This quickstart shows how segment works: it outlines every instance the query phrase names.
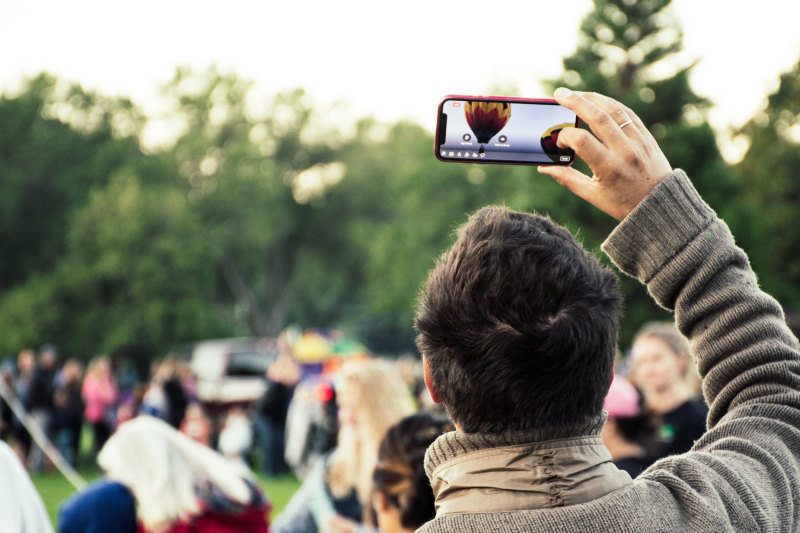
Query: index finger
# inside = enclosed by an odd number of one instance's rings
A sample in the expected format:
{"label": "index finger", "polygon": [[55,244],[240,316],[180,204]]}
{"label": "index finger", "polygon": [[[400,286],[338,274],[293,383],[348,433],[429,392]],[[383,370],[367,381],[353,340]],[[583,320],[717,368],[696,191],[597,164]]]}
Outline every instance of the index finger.
{"label": "index finger", "polygon": [[555,91],[554,95],[558,103],[574,111],[582,120],[588,124],[594,134],[605,144],[617,144],[628,140],[620,125],[633,120],[635,116],[629,116],[628,109],[611,99],[594,93],[586,93],[574,91],[564,88],[560,88]]}

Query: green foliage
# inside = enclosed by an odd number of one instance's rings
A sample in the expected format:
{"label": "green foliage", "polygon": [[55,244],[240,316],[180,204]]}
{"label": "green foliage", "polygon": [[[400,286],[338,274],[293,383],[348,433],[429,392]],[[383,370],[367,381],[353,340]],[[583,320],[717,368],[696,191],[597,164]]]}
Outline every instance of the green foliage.
{"label": "green foliage", "polygon": [[[33,272],[47,272],[64,252],[65,234],[69,218],[75,209],[85,201],[91,188],[104,185],[113,170],[142,157],[133,138],[113,138],[109,115],[114,109],[134,122],[128,102],[103,99],[72,85],[62,89],[52,77],[42,75],[28,82],[26,90],[17,98],[0,97],[0,122],[3,126],[0,136],[0,184],[4,193],[0,196],[0,241],[3,247],[3,256],[0,262],[0,289],[6,289],[24,280]],[[96,113],[87,112],[87,106],[103,110]],[[58,117],[74,122],[73,128]]]}
{"label": "green foliage", "polygon": [[[202,73],[180,68],[162,95],[177,137],[158,150],[143,151],[138,142],[147,120],[129,101],[103,98],[43,75],[33,80],[18,98],[0,97],[0,187],[0,354],[12,354],[24,347],[55,341],[66,355],[87,358],[99,352],[121,352],[145,361],[184,341],[228,335],[275,335],[288,325],[342,328],[377,352],[413,351],[413,316],[418,292],[436,258],[453,242],[457,228],[478,208],[492,203],[547,214],[568,227],[593,253],[617,223],[528,166],[442,164],[432,155],[433,137],[418,125],[402,122],[385,126],[367,117],[354,125],[340,121],[336,109],[318,110],[301,89],[268,97],[258,96],[250,82],[212,68]],[[796,307],[798,300],[797,239],[790,237],[800,190],[792,178],[798,173],[798,72],[787,73],[766,112],[744,127],[753,145],[734,176],[719,155],[713,133],[704,118],[709,103],[689,88],[690,67],[666,69],[681,48],[680,31],[669,15],[668,1],[599,0],[582,24],[579,48],[564,63],[566,75],[550,84],[603,92],[626,103],[642,117],[675,167],[685,168],[704,197],[725,217],[751,256],[765,286]],[[627,310],[622,346],[643,321],[666,318],[636,281],[622,280]]]}
{"label": "green foliage", "polygon": [[[746,223],[741,220],[746,213],[739,209],[736,201],[742,194],[728,166],[722,159],[717,146],[714,133],[707,123],[705,114],[710,103],[693,92],[688,82],[692,64],[676,69],[682,49],[682,32],[670,9],[670,0],[651,0],[632,2],[628,0],[595,0],[595,9],[582,21],[579,45],[574,54],[563,61],[565,73],[562,78],[549,82],[549,87],[566,86],[577,90],[600,92],[623,102],[635,112],[653,133],[673,167],[686,170],[703,197],[727,219],[735,231]],[[570,221],[567,225],[574,230],[577,225],[587,247],[595,250],[616,223],[581,200],[567,195],[560,199]],[[622,329],[622,347],[628,342],[637,328],[646,321],[666,319],[666,313],[655,306],[638,282],[624,278],[621,285],[626,301],[626,315]],[[576,167],[589,174],[587,166],[580,164]]]}
{"label": "green foliage", "polygon": [[800,225],[800,184],[797,179],[800,174],[800,61],[791,70],[781,75],[778,89],[768,97],[767,107],[747,123],[740,132],[749,139],[750,146],[742,161],[735,167],[736,173],[745,190],[751,212],[757,214],[747,235],[747,247],[752,250],[750,258],[764,288],[779,299],[784,305],[796,310],[800,309],[800,235],[795,231]]}

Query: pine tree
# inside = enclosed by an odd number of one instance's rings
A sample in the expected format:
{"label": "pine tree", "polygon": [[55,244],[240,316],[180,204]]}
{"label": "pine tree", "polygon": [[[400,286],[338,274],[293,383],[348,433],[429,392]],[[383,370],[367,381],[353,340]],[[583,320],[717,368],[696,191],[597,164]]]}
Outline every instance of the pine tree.
{"label": "pine tree", "polygon": [[739,132],[748,138],[750,145],[743,159],[734,169],[745,191],[750,211],[758,214],[751,229],[752,238],[746,244],[753,265],[759,275],[761,285],[787,307],[796,311],[800,310],[800,234],[797,230],[800,224],[800,108],[800,61],[793,69],[781,75],[778,88],[768,99],[766,109],[756,114]]}
{"label": "pine tree", "polygon": [[[739,197],[737,185],[730,169],[721,157],[714,133],[707,121],[707,111],[711,103],[691,90],[689,76],[695,63],[682,58],[682,31],[670,7],[670,0],[594,0],[595,7],[584,19],[580,28],[581,35],[576,52],[563,60],[565,73],[561,78],[548,82],[550,89],[563,85],[574,90],[598,92],[619,100],[636,112],[653,134],[673,167],[685,169],[705,199],[735,228],[739,226],[740,218],[731,200]],[[645,320],[666,318],[637,284],[623,279],[627,310],[622,337],[624,342]],[[599,243],[616,223],[589,206],[566,196],[564,202],[580,224],[582,233],[593,243]],[[589,174],[586,165],[576,167]]]}

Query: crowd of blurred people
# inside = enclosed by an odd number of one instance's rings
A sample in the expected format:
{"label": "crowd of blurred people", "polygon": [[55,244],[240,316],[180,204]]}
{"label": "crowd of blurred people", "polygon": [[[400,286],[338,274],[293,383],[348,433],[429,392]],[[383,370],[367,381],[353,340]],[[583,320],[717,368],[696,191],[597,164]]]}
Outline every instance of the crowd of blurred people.
{"label": "crowd of blurred people", "polygon": [[35,425],[73,467],[80,460],[82,435],[86,430],[92,437],[92,459],[122,423],[140,414],[148,414],[161,418],[177,428],[181,425],[193,392],[191,375],[184,361],[166,360],[155,364],[151,376],[144,383],[129,371],[117,367],[109,356],[101,355],[92,358],[85,367],[79,360],[70,358],[60,361],[57,349],[51,345],[46,345],[37,352],[31,349],[23,349],[16,358],[7,358],[0,367],[0,379],[27,416],[21,418],[4,399],[0,404],[0,437],[11,445],[22,463],[32,472],[41,472],[52,467],[41,448],[31,436],[31,425]]}
{"label": "crowd of blurred people", "polygon": [[[68,462],[76,466],[81,455],[81,434],[91,435],[92,447],[84,466],[98,462],[116,484],[103,483],[92,492],[100,501],[123,490],[123,503],[132,498],[141,506],[150,475],[127,482],[110,464],[111,449],[132,449],[118,442],[144,430],[163,435],[164,448],[174,445],[185,454],[196,452],[195,444],[241,466],[242,479],[256,488],[255,478],[242,472],[258,469],[266,476],[279,476],[290,471],[303,482],[285,509],[274,520],[271,530],[280,532],[333,531],[337,532],[413,530],[434,515],[433,498],[422,465],[426,447],[441,433],[452,429],[445,413],[430,398],[424,386],[420,361],[412,356],[393,360],[360,356],[333,365],[301,365],[288,352],[279,355],[264,377],[268,385],[263,396],[248,405],[233,405],[224,410],[211,411],[197,399],[197,383],[186,360],[169,359],[153,363],[149,378],[143,382],[126,374],[105,354],[92,358],[85,369],[77,359],[60,360],[55,346],[47,345],[37,352],[27,348],[2,366],[2,378],[7,387]],[[604,408],[609,416],[601,435],[617,466],[635,477],[658,458],[687,451],[704,432],[707,409],[701,398],[687,342],[671,324],[659,323],[642,327],[626,354],[619,356]],[[28,472],[40,472],[52,466],[21,421],[3,401],[1,437],[11,445]],[[266,496],[261,493],[239,498],[259,508],[267,508]],[[161,425],[137,421],[138,432],[120,430],[132,419],[160,421]],[[142,450],[134,464],[157,461]]]}

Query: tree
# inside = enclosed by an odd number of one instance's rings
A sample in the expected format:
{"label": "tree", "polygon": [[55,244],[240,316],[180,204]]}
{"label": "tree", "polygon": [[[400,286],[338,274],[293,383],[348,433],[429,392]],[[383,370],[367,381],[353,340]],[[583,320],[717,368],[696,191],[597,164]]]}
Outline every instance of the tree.
{"label": "tree", "polygon": [[18,288],[18,296],[5,301],[0,308],[0,324],[30,322],[34,336],[57,339],[64,352],[75,356],[88,357],[101,352],[111,353],[119,351],[150,357],[161,354],[164,348],[177,342],[193,340],[199,335],[225,334],[230,331],[214,306],[216,285],[215,251],[197,230],[200,224],[181,191],[174,185],[143,185],[140,178],[133,173],[123,172],[113,176],[110,185],[92,192],[86,206],[77,213],[69,229],[66,255],[45,280],[34,278]]}
{"label": "tree", "polygon": [[222,74],[213,68],[205,72],[179,71],[164,93],[175,103],[174,116],[186,126],[171,151],[179,171],[180,183],[201,220],[204,237],[218,246],[217,266],[223,285],[223,304],[236,309],[237,331],[245,334],[276,335],[290,321],[293,303],[306,288],[298,277],[304,262],[320,251],[314,219],[313,195],[304,198],[311,186],[302,182],[308,176],[343,172],[336,164],[336,149],[330,142],[315,135],[314,114],[310,103],[302,90],[278,95],[266,103],[253,101],[252,84],[231,74]]}
{"label": "tree", "polygon": [[796,310],[800,309],[800,235],[796,230],[800,225],[800,184],[797,179],[800,174],[800,61],[791,70],[781,75],[777,90],[768,97],[766,108],[745,124],[739,133],[748,139],[749,147],[741,162],[734,167],[739,180],[745,190],[750,212],[754,214],[746,243],[750,258],[764,288],[779,299],[786,306]]}
{"label": "tree", "polygon": [[43,74],[29,81],[19,96],[0,98],[0,120],[5,125],[0,133],[0,184],[4,193],[0,198],[0,293],[0,350],[7,353],[46,342],[55,342],[66,355],[92,356],[95,348],[85,352],[81,340],[70,321],[91,308],[74,307],[60,298],[69,277],[84,274],[80,269],[72,270],[64,266],[67,256],[76,256],[76,250],[70,248],[68,235],[73,222],[87,205],[91,196],[103,190],[114,175],[126,172],[138,175],[143,183],[150,183],[155,175],[163,175],[163,160],[142,153],[137,138],[145,119],[128,100],[106,98]]}
{"label": "tree", "polygon": [[[706,201],[720,213],[736,231],[747,224],[737,203],[742,194],[732,173],[720,155],[714,134],[705,117],[710,102],[694,93],[689,84],[689,75],[694,63],[678,68],[682,46],[682,33],[669,7],[670,0],[594,0],[595,7],[581,23],[581,38],[576,52],[563,61],[565,72],[563,78],[549,82],[550,89],[563,85],[576,90],[599,92],[623,102],[641,117],[664,151],[673,167],[685,169]],[[576,198],[563,195],[559,200],[582,231],[590,248],[595,248],[616,223]],[[666,318],[639,286],[627,279],[622,279],[622,288],[626,298],[627,316],[623,326],[623,341],[629,340],[633,332],[645,321]],[[587,167],[580,165],[581,170],[590,174]]]}
{"label": "tree", "polygon": [[[0,132],[0,215],[0,289],[6,289],[22,281],[34,272],[45,273],[56,264],[65,251],[66,230],[70,216],[84,204],[90,191],[107,183],[111,172],[122,167],[144,168],[156,163],[143,156],[133,135],[141,125],[141,119],[128,100],[103,98],[86,92],[78,86],[59,83],[52,77],[42,74],[28,82],[19,96],[12,98],[4,96],[0,98],[0,123],[4,124]],[[120,129],[127,130],[128,136],[114,135]]]}

